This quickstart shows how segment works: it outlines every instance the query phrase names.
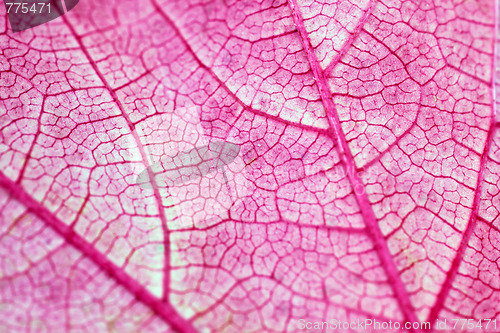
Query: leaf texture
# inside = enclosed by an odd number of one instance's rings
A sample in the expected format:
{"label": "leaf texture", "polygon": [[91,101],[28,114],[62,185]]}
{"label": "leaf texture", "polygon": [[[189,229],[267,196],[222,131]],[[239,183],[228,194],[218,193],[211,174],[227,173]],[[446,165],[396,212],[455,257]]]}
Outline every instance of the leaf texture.
{"label": "leaf texture", "polygon": [[[498,3],[490,0],[382,1],[299,0],[251,1],[103,1],[83,0],[69,13],[44,25],[13,34],[3,7],[0,43],[0,332],[299,332],[305,330],[323,332],[313,323],[335,321],[430,322],[432,327],[383,328],[387,332],[500,332],[500,134],[497,115],[499,86]],[[474,321],[474,328],[462,328],[463,320]],[[484,327],[485,318],[498,321],[495,326]],[[350,327],[340,332],[363,331]],[[446,330],[437,326],[447,320]]]}

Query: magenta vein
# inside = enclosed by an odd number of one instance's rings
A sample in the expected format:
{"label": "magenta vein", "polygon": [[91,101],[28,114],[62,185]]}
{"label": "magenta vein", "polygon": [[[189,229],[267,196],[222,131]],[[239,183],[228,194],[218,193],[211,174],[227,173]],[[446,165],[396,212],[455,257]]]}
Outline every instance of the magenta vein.
{"label": "magenta vein", "polygon": [[136,280],[132,278],[121,268],[108,259],[91,244],[58,218],[42,204],[36,200],[20,186],[0,172],[0,185],[10,196],[24,205],[28,211],[34,214],[50,227],[68,243],[77,249],[94,262],[101,270],[105,272],[139,300],[147,306],[161,318],[175,329],[181,332],[196,333],[197,331],[190,322],[185,319],[175,310],[171,304],[164,302],[152,294]]}
{"label": "magenta vein", "polygon": [[121,114],[127,123],[132,135],[137,143],[141,157],[146,166],[149,178],[153,185],[153,193],[158,206],[159,216],[163,233],[164,253],[163,288],[163,300],[169,302],[170,286],[170,277],[171,269],[170,258],[171,254],[170,249],[170,233],[167,226],[167,219],[163,208],[161,195],[160,195],[156,181],[148,160],[147,155],[136,130],[135,131],[135,126],[126,112],[124,107],[117,95],[98,68],[81,39],[67,20],[66,16],[62,16],[62,18],[68,27],[68,28],[79,45],[81,50],[84,54],[97,75],[103,83],[105,87],[109,92],[119,109]]}
{"label": "magenta vein", "polygon": [[[319,89],[326,111],[329,124],[337,141],[341,159],[348,172],[349,179],[354,188],[364,185],[356,173],[351,171],[356,170],[356,166],[353,156],[343,133],[337,111],[332,99],[332,93],[317,59],[312,46],[297,4],[296,0],[289,0],[290,7],[305,50]],[[405,318],[409,322],[418,322],[416,314],[404,284],[401,279],[397,268],[390,253],[385,239],[380,229],[370,201],[365,193],[361,194],[355,193],[356,199],[360,207],[361,212],[367,227],[368,234],[374,243],[374,247],[379,256],[383,267],[387,275],[388,281],[394,292],[396,299]],[[420,332],[420,330],[413,330],[413,332]]]}
{"label": "magenta vein", "polygon": [[[494,133],[497,129],[498,124],[495,123],[496,113],[496,69],[497,61],[496,57],[499,56],[500,50],[495,44],[495,35],[493,35],[491,41],[493,44],[493,58],[491,66],[491,81],[487,83],[491,88],[491,103],[490,126],[486,140],[486,145],[481,157],[480,168],[478,176],[476,189],[474,193],[473,208],[465,231],[461,242],[450,268],[447,273],[446,278],[436,299],[436,302],[432,308],[428,316],[428,321],[434,322],[438,317],[451,290],[464,256],[466,250],[473,232],[479,220],[479,210],[482,191],[486,183],[484,180],[484,175],[490,152],[493,148],[492,142]],[[498,0],[495,3],[495,18],[498,18],[500,11],[500,1]],[[498,19],[495,19],[494,34],[498,31],[499,25]]]}

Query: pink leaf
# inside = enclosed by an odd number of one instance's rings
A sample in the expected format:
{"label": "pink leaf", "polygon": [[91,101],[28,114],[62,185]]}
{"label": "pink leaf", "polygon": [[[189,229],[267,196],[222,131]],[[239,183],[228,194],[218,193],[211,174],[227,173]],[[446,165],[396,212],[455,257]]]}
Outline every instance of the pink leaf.
{"label": "pink leaf", "polygon": [[15,34],[4,19],[0,39],[0,332],[240,332],[369,331],[406,332],[500,332],[500,139],[495,91],[498,87],[497,5],[492,1],[331,1],[319,0],[257,1],[85,1],[63,16],[45,24]]}

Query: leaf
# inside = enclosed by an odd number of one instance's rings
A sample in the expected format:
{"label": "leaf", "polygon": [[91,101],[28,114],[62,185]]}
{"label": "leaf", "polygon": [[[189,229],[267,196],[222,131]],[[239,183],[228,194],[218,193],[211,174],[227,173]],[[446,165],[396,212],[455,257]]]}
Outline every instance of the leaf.
{"label": "leaf", "polygon": [[483,0],[451,1],[218,1],[197,3],[182,1],[86,1],[58,20],[14,34],[3,20],[0,39],[0,331],[5,332],[293,332],[307,330],[371,331],[404,332],[497,332],[500,324],[499,234],[500,144],[496,94],[498,53],[495,2]]}

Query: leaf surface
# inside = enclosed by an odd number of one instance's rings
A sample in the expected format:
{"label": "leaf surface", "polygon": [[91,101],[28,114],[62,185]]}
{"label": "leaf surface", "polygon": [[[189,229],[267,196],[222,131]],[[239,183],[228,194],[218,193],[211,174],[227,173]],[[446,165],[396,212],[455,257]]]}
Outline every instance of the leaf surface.
{"label": "leaf surface", "polygon": [[448,1],[175,1],[86,1],[55,21],[15,34],[3,23],[0,38],[0,316],[0,331],[11,332],[297,332],[303,324],[328,321],[431,322],[433,328],[409,327],[406,332],[440,331],[435,322],[448,322],[447,332],[497,332],[495,327],[453,328],[453,319],[500,320],[500,199],[500,137],[497,112],[498,70],[496,2],[484,0]]}

